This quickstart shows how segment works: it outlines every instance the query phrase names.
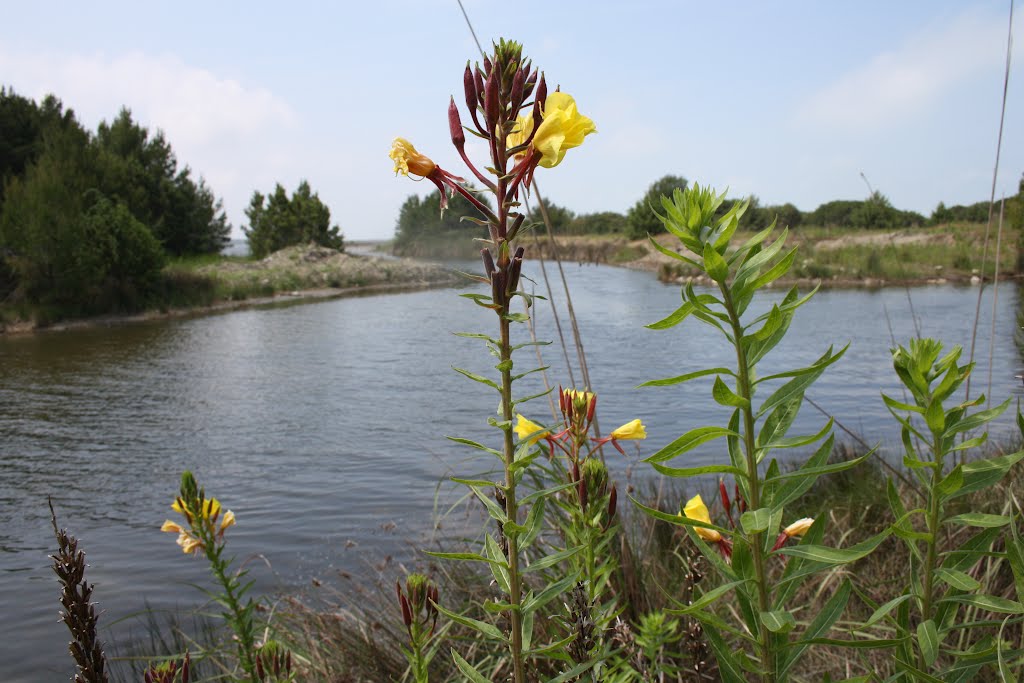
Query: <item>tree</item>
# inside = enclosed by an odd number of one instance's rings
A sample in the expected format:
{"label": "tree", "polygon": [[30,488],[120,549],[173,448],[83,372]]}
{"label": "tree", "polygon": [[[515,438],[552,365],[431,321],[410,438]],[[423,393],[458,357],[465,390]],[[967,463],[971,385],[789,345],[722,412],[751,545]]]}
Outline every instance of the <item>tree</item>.
{"label": "tree", "polygon": [[626,217],[618,212],[607,211],[580,215],[574,219],[567,230],[568,234],[623,234],[627,232],[628,226]]}
{"label": "tree", "polygon": [[148,226],[167,252],[174,255],[219,253],[230,239],[230,228],[221,204],[201,178],[195,182],[187,166],[179,171],[175,154],[160,130],[151,136],[147,129],[133,121],[130,110],[123,107],[119,114],[111,123],[101,122],[97,130],[96,143],[102,154],[102,189],[107,196],[115,197],[127,205],[136,219]]}
{"label": "tree", "polygon": [[[576,215],[570,210],[564,207],[557,205],[546,198],[540,197],[544,204],[552,229],[553,234],[567,234],[570,226]],[[546,228],[543,222],[543,215],[540,210],[538,201],[531,212],[530,218],[537,223],[535,230],[540,231],[540,235],[546,233]]]}
{"label": "tree", "polygon": [[[395,231],[394,252],[400,255],[431,255],[440,256],[452,254],[453,250],[471,244],[469,239],[475,236],[484,237],[487,231],[473,220],[480,220],[480,213],[469,201],[457,193],[449,199],[448,208],[442,213],[439,208],[441,194],[436,190],[422,198],[417,195],[409,195],[400,209]],[[491,206],[486,194],[480,194],[476,197],[486,205]]]}
{"label": "tree", "polygon": [[302,180],[290,199],[282,186],[277,184],[272,195],[266,197],[259,192],[255,191],[246,212],[250,224],[243,227],[253,258],[260,258],[290,245],[313,242],[334,249],[343,250],[344,243],[339,226],[330,226],[330,211],[312,191],[307,181]]}
{"label": "tree", "polygon": [[44,134],[51,130],[74,128],[82,129],[71,110],[64,111],[61,101],[52,95],[48,95],[41,104],[17,94],[11,89],[4,87],[0,89],[0,207],[2,207],[4,196],[4,186],[8,180],[23,176],[28,166],[38,158],[42,151]]}
{"label": "tree", "polygon": [[655,213],[662,213],[661,196],[671,197],[675,189],[685,190],[688,182],[683,176],[666,175],[651,185],[645,194],[627,213],[628,236],[632,239],[640,239],[649,234],[653,235],[665,231],[664,226]]}

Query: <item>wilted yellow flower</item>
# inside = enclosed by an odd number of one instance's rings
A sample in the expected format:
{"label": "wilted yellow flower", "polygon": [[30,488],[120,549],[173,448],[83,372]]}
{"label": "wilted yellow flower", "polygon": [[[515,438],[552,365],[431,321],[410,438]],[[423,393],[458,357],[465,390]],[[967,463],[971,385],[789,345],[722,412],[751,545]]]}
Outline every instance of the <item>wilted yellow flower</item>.
{"label": "wilted yellow flower", "polygon": [[814,522],[814,518],[803,518],[794,522],[786,527],[782,532],[788,537],[803,537]]}
{"label": "wilted yellow flower", "polygon": [[232,511],[228,510],[224,515],[221,521],[220,528],[220,532],[222,533],[229,527],[234,525],[236,521],[235,515]]}
{"label": "wilted yellow flower", "polygon": [[401,173],[407,176],[411,173],[423,177],[429,176],[436,169],[436,164],[428,157],[418,152],[412,144],[404,138],[396,137],[393,142],[389,156],[394,162],[394,169],[396,174]]}
{"label": "wilted yellow flower", "polygon": [[532,444],[549,434],[550,430],[546,429],[524,417],[520,414],[516,414],[517,421],[515,427],[515,431],[517,436],[521,441],[525,440]]}
{"label": "wilted yellow flower", "polygon": [[517,117],[515,127],[506,137],[506,148],[511,149],[522,145],[529,139],[534,127],[534,120],[532,112]]}
{"label": "wilted yellow flower", "polygon": [[[709,512],[700,495],[697,495],[689,500],[683,510],[683,514],[686,518],[710,524],[711,522]],[[722,535],[718,531],[711,529],[699,527],[693,527],[696,534],[705,541],[716,543],[722,541]]]}
{"label": "wilted yellow flower", "polygon": [[177,543],[182,549],[184,553],[188,554],[193,553],[203,548],[202,542],[190,533],[190,531],[167,519],[161,527],[162,532],[178,533]]}
{"label": "wilted yellow flower", "polygon": [[645,439],[647,435],[646,430],[640,419],[635,419],[612,431],[610,436],[614,439],[619,440],[636,440]]}
{"label": "wilted yellow flower", "polygon": [[591,119],[578,113],[574,99],[568,94],[561,92],[550,93],[545,102],[542,121],[534,136],[532,144],[542,155],[539,164],[547,168],[552,168],[561,162],[567,150],[581,145],[585,136],[596,131],[596,127]]}

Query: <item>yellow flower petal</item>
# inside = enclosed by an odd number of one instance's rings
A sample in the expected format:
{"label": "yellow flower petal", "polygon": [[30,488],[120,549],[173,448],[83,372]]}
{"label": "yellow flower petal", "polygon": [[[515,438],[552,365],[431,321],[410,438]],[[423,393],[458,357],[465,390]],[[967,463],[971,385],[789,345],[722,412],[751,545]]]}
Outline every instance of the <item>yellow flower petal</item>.
{"label": "yellow flower petal", "polygon": [[546,429],[524,417],[520,414],[516,415],[517,421],[515,427],[515,431],[517,436],[521,441],[525,440],[532,444],[536,442],[548,434],[550,430]]}
{"label": "yellow flower petal", "polygon": [[234,525],[236,521],[235,515],[232,511],[228,510],[224,515],[222,519],[220,527],[220,531],[222,532],[229,527]]}
{"label": "yellow flower petal", "polygon": [[436,166],[430,158],[418,152],[409,141],[398,136],[393,142],[389,156],[394,162],[394,168],[396,175],[400,173],[407,176],[411,173],[423,177],[429,176]]}
{"label": "yellow flower petal", "polygon": [[[711,522],[709,512],[700,495],[697,495],[689,500],[683,510],[683,515],[687,518],[710,524]],[[692,527],[698,536],[706,541],[716,543],[722,540],[721,534],[716,530],[699,527]]]}
{"label": "yellow flower petal", "polygon": [[506,138],[506,148],[511,149],[524,144],[529,137],[533,130],[534,122],[532,112],[518,116],[516,120],[516,125]]}
{"label": "yellow flower petal", "polygon": [[561,92],[555,92],[548,95],[543,112],[543,119],[533,138],[533,145],[542,155],[540,165],[550,169],[562,161],[567,150],[582,144],[585,136],[596,131],[596,127],[591,119],[578,113],[574,99],[568,94]]}
{"label": "yellow flower petal", "polygon": [[183,532],[183,528],[179,525],[167,519],[163,524],[160,530],[164,532],[181,533]]}
{"label": "yellow flower petal", "polygon": [[636,440],[645,439],[647,435],[646,430],[640,419],[634,419],[611,432],[611,437],[617,440]]}
{"label": "yellow flower petal", "polygon": [[795,537],[803,537],[814,522],[814,518],[802,518],[792,523],[783,530],[783,533],[790,538]]}

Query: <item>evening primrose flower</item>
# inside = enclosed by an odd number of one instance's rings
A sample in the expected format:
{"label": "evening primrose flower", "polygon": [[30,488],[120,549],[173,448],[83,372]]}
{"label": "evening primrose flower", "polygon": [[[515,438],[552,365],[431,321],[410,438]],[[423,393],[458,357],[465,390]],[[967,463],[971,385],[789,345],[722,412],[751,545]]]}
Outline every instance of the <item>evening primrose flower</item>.
{"label": "evening primrose flower", "polygon": [[803,537],[815,521],[813,518],[801,518],[788,526],[782,531],[788,538],[797,537]]}
{"label": "evening primrose flower", "polygon": [[592,120],[578,112],[574,98],[563,92],[555,92],[548,95],[543,110],[543,118],[533,137],[532,146],[541,154],[540,165],[546,168],[552,168],[561,162],[567,150],[581,145],[586,135],[596,132],[596,126]]}
{"label": "evening primrose flower", "polygon": [[[686,518],[691,519],[709,524],[711,523],[709,511],[699,494],[687,502],[682,512]],[[716,530],[702,527],[692,527],[694,531],[699,537],[708,542],[719,543],[723,540],[721,533]]]}
{"label": "evening primrose flower", "polygon": [[550,430],[546,429],[539,425],[531,421],[520,414],[516,414],[517,421],[515,427],[516,434],[520,441],[527,441],[532,445],[549,434]]}
{"label": "evening primrose flower", "polygon": [[612,431],[610,435],[612,439],[619,440],[638,440],[645,439],[647,435],[645,427],[640,419],[635,419]]}
{"label": "evening primrose flower", "polygon": [[393,142],[389,156],[394,162],[394,168],[396,175],[400,173],[407,176],[411,173],[424,178],[429,176],[436,168],[436,164],[428,157],[418,152],[408,140],[397,136]]}
{"label": "evening primrose flower", "polygon": [[191,527],[187,528],[167,519],[161,527],[162,532],[178,533],[177,543],[186,554],[193,554],[205,549],[204,538],[221,539],[228,528],[236,523],[235,513],[227,509],[221,517],[222,506],[216,498],[198,500],[198,510],[192,512],[189,505],[179,497],[172,504],[172,509],[182,515]]}
{"label": "evening primrose flower", "polygon": [[[532,113],[517,116],[515,126],[510,133],[506,137],[506,149],[512,149],[524,145],[530,138],[533,132],[534,126],[534,119]],[[517,158],[521,157],[525,155],[525,150],[517,154]]]}

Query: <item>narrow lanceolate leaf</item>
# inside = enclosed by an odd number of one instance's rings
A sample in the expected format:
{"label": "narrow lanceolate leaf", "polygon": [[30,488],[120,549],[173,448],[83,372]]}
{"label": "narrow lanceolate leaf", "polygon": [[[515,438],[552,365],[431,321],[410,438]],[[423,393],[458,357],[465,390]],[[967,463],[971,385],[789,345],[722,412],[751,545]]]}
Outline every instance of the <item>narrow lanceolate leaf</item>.
{"label": "narrow lanceolate leaf", "polygon": [[518,547],[523,550],[530,545],[539,534],[543,526],[543,515],[546,502],[546,498],[539,498],[531,507],[524,524],[524,532],[520,535]]}
{"label": "narrow lanceolate leaf", "polygon": [[648,329],[660,330],[667,329],[676,326],[692,314],[695,309],[693,302],[687,301],[667,317],[657,322],[646,325]]}
{"label": "narrow lanceolate leaf", "polygon": [[522,610],[524,613],[534,611],[541,608],[549,602],[570,589],[577,581],[580,575],[579,570],[571,573],[559,581],[549,585],[537,595],[530,595],[522,602]]}
{"label": "narrow lanceolate leaf", "polygon": [[762,622],[770,632],[784,634],[789,632],[795,627],[796,623],[795,619],[792,614],[785,610],[761,611],[760,616]]}
{"label": "narrow lanceolate leaf", "polygon": [[796,252],[795,247],[767,271],[748,284],[744,289],[751,291],[755,291],[779,278],[789,270],[794,260]]}
{"label": "narrow lanceolate leaf", "polygon": [[808,626],[798,643],[794,645],[780,672],[780,678],[784,678],[785,674],[795,665],[813,640],[820,638],[826,634],[842,614],[848,602],[852,589],[852,585],[849,579],[845,579],[834,595],[830,598]]}
{"label": "narrow lanceolate leaf", "polygon": [[941,434],[945,427],[945,413],[940,401],[936,400],[932,400],[925,410],[924,414],[925,420],[930,430],[935,434]]}
{"label": "narrow lanceolate leaf", "polygon": [[976,460],[963,465],[964,485],[955,495],[960,496],[992,485],[999,481],[1013,465],[1024,458],[1024,450],[1009,455],[981,460]]}
{"label": "narrow lanceolate leaf", "polygon": [[990,612],[1006,614],[1024,614],[1024,607],[1018,602],[994,596],[977,594],[978,595],[969,595],[951,596],[938,601],[940,604],[950,602],[970,605]]}
{"label": "narrow lanceolate leaf", "polygon": [[460,671],[464,674],[471,683],[491,683],[470,664],[453,648],[451,651],[452,657]]}
{"label": "narrow lanceolate leaf", "polygon": [[709,426],[699,428],[689,431],[644,460],[644,462],[656,463],[665,462],[691,450],[696,447],[711,440],[725,436],[736,435],[733,431],[721,427]]}
{"label": "narrow lanceolate leaf", "polygon": [[715,655],[719,668],[719,673],[724,683],[747,683],[748,679],[739,663],[736,659],[735,652],[729,644],[722,638],[717,629],[705,623],[705,633]]}
{"label": "narrow lanceolate leaf", "polygon": [[772,510],[768,508],[761,508],[757,510],[744,512],[740,518],[740,524],[745,534],[751,535],[763,532],[768,529],[771,518]]}
{"label": "narrow lanceolate leaf", "polygon": [[652,467],[657,471],[663,475],[675,478],[685,478],[710,474],[731,474],[745,479],[747,475],[746,471],[729,465],[718,465],[702,466],[687,468],[674,468],[656,463],[652,463]]}
{"label": "narrow lanceolate leaf", "polygon": [[545,556],[534,562],[522,570],[524,573],[544,569],[553,566],[566,559],[573,556],[581,550],[584,546],[579,546],[570,548]]}
{"label": "narrow lanceolate leaf", "polygon": [[933,665],[938,657],[939,649],[939,639],[937,629],[935,623],[930,619],[919,624],[917,628],[918,642],[924,662],[929,666]]}
{"label": "narrow lanceolate leaf", "polygon": [[957,524],[961,524],[974,527],[987,528],[1002,527],[1010,522],[1011,518],[1007,516],[978,513],[965,513],[944,519],[943,523]]}
{"label": "narrow lanceolate leaf", "polygon": [[712,392],[714,400],[721,405],[731,407],[745,408],[749,406],[749,400],[736,394],[722,381],[721,377],[716,377]]}
{"label": "narrow lanceolate leaf", "polygon": [[793,547],[785,547],[775,552],[784,555],[803,558],[812,561],[835,565],[844,564],[858,560],[868,555],[892,532],[887,529],[879,534],[853,546],[845,549],[839,549],[818,545],[801,545]]}
{"label": "narrow lanceolate leaf", "polygon": [[455,371],[470,379],[479,383],[484,384],[500,392],[500,387],[493,381],[480,375],[476,374],[464,369],[456,367],[452,367]]}
{"label": "narrow lanceolate leaf", "polygon": [[446,552],[425,551],[426,555],[443,559],[485,562],[492,563],[491,559],[477,553],[465,552]]}
{"label": "narrow lanceolate leaf", "polygon": [[804,369],[806,374],[798,375],[778,389],[762,404],[757,413],[758,417],[780,404],[784,403],[799,394],[803,393],[824,371],[827,367],[841,358],[846,353],[848,345],[833,355],[831,348],[812,365]]}
{"label": "narrow lanceolate leaf", "polygon": [[723,283],[728,279],[729,271],[728,265],[722,256],[714,249],[713,245],[709,243],[705,243],[703,253],[704,267],[709,276],[717,283]]}
{"label": "narrow lanceolate leaf", "polygon": [[707,606],[713,603],[742,584],[744,580],[731,582],[718,586],[697,598],[686,606],[678,609],[667,609],[664,611],[674,614],[682,615],[695,613]]}
{"label": "narrow lanceolate leaf", "polygon": [[894,609],[902,603],[910,599],[915,596],[907,594],[892,599],[879,607],[874,611],[865,624],[865,626],[872,626],[879,621],[884,618]]}
{"label": "narrow lanceolate leaf", "polygon": [[1004,403],[990,409],[980,411],[962,419],[947,427],[943,436],[951,436],[958,433],[966,432],[981,426],[1001,415],[1007,408],[1011,399],[1007,399]]}
{"label": "narrow lanceolate leaf", "polygon": [[468,439],[458,437],[446,436],[446,438],[456,443],[463,444],[491,454],[503,460],[503,454],[495,449],[487,447],[475,441]]}
{"label": "narrow lanceolate leaf", "polygon": [[966,591],[976,591],[981,587],[981,583],[966,573],[946,568],[937,568],[935,571],[936,576],[945,583],[959,590]]}
{"label": "narrow lanceolate leaf", "polygon": [[1014,577],[1018,602],[1024,602],[1024,544],[1017,529],[1017,525],[1011,525],[1011,540],[1007,543],[1006,550],[1006,555]]}
{"label": "narrow lanceolate leaf", "polygon": [[710,375],[724,374],[733,375],[734,373],[727,368],[710,368],[712,369],[703,370],[669,378],[648,381],[638,385],[638,387],[657,386],[668,386],[683,383],[698,378]]}
{"label": "narrow lanceolate leaf", "polygon": [[498,544],[490,534],[486,535],[485,548],[487,555],[491,560],[490,567],[493,576],[498,586],[505,595],[510,595],[509,566],[505,555]]}
{"label": "narrow lanceolate leaf", "polygon": [[491,624],[467,617],[448,610],[437,604],[438,611],[449,619],[455,622],[473,629],[490,638],[503,642],[507,642],[505,637],[500,630]]}

